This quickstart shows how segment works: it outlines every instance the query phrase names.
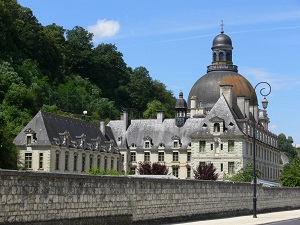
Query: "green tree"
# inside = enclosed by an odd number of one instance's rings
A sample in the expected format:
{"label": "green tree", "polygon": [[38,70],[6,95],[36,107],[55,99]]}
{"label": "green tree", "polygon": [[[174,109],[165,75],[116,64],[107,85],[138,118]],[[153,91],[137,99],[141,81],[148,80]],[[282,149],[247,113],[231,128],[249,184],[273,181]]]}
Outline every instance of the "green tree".
{"label": "green tree", "polygon": [[290,163],[284,166],[283,172],[281,172],[280,177],[280,183],[282,186],[295,187],[300,187],[300,159],[297,155],[296,157],[294,157]]}
{"label": "green tree", "polygon": [[293,159],[297,154],[297,152],[294,146],[293,145],[293,138],[289,136],[290,137],[286,138],[285,134],[282,133],[278,135],[278,147],[281,151],[285,152],[287,156],[291,159]]}
{"label": "green tree", "polygon": [[10,137],[10,133],[6,126],[5,127],[3,113],[0,113],[0,168],[3,169],[17,169],[18,153],[18,151],[16,147],[12,142],[12,138]]}
{"label": "green tree", "polygon": [[143,112],[143,118],[156,118],[157,112],[157,111],[161,110],[165,112],[167,111],[167,109],[161,102],[157,100],[153,100],[153,101],[148,103],[147,105],[147,109]]}
{"label": "green tree", "polygon": [[198,165],[194,171],[194,175],[195,179],[204,180],[217,180],[218,178],[218,174],[216,173],[216,169],[213,165],[212,163],[209,163],[205,165]]}
{"label": "green tree", "polygon": [[[248,162],[246,165],[235,174],[232,176],[231,177],[226,174],[224,174],[224,180],[228,180],[236,182],[251,182],[253,179],[253,167],[251,162]],[[259,178],[260,178],[261,174],[261,171],[257,169],[256,172],[256,177]]]}
{"label": "green tree", "polygon": [[101,170],[98,168],[93,168],[88,172],[87,173],[87,174],[94,175],[110,175],[117,176],[124,175],[124,172],[120,172],[116,170]]}

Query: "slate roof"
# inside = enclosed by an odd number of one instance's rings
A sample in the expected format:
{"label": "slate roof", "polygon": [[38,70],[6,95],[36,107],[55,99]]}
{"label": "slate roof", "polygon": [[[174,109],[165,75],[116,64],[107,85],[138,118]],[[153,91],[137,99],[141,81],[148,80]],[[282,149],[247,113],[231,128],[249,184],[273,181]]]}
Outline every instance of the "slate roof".
{"label": "slate roof", "polygon": [[59,134],[69,131],[70,136],[70,140],[79,144],[78,136],[85,134],[86,136],[85,143],[93,143],[92,139],[96,139],[100,136],[100,142],[101,146],[108,145],[109,140],[113,140],[116,145],[116,143],[110,127],[106,127],[106,133],[105,138],[100,130],[100,122],[98,125],[93,123],[86,122],[78,119],[74,119],[66,117],[45,112],[39,111],[35,116],[23,129],[18,135],[13,142],[17,145],[26,145],[26,135],[24,131],[30,127],[36,134],[36,139],[33,145],[58,145],[55,139],[59,139],[61,144],[63,141],[63,136]]}
{"label": "slate roof", "polygon": [[181,148],[186,149],[191,142],[190,135],[195,130],[199,129],[201,122],[204,118],[189,118],[182,127],[176,127],[174,119],[166,119],[161,123],[155,119],[151,119],[131,120],[130,124],[125,133],[123,133],[123,121],[121,120],[110,121],[108,125],[111,127],[112,131],[115,135],[115,138],[122,137],[122,140],[117,142],[119,147],[126,148],[128,144],[129,146],[134,143],[138,149],[143,148],[144,144],[144,138],[149,137],[152,139],[152,149],[158,148],[161,142],[165,145],[165,148],[172,148],[174,140],[172,138],[176,136],[179,137],[182,145]]}

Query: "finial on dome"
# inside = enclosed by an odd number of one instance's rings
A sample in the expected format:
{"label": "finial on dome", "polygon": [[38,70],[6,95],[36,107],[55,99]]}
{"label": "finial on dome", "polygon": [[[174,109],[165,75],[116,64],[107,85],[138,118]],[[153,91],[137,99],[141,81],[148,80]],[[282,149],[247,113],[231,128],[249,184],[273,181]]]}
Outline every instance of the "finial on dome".
{"label": "finial on dome", "polygon": [[223,20],[221,20],[221,25],[220,23],[221,28],[221,32],[223,35],[224,32],[224,28],[223,30],[224,26]]}
{"label": "finial on dome", "polygon": [[179,98],[183,98],[183,94],[182,90],[180,90],[179,97]]}

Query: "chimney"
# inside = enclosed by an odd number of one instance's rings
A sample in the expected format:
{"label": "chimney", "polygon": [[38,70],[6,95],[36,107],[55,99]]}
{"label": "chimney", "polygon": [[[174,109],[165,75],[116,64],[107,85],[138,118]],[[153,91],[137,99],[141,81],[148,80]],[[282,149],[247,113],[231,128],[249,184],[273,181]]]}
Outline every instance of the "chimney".
{"label": "chimney", "polygon": [[191,103],[190,114],[190,118],[193,118],[196,113],[196,108],[197,100],[197,96],[192,96],[191,99]]}
{"label": "chimney", "polygon": [[157,123],[161,124],[162,122],[163,124],[164,118],[164,111],[157,111]]}
{"label": "chimney", "polygon": [[106,133],[105,132],[105,120],[101,120],[100,123],[100,130],[103,135],[104,137]]}
{"label": "chimney", "polygon": [[249,106],[250,100],[251,99],[247,98],[245,100],[245,117],[248,118],[249,118],[250,107]]}
{"label": "chimney", "polygon": [[237,104],[244,117],[245,117],[245,96],[238,96],[237,99]]}
{"label": "chimney", "polygon": [[129,124],[128,112],[127,111],[123,111],[122,117],[123,123],[123,132],[126,132],[127,129]]}
{"label": "chimney", "polygon": [[225,98],[227,102],[230,107],[231,109],[232,107],[232,101],[233,97],[232,88],[234,86],[230,85],[220,85],[220,96],[224,95]]}

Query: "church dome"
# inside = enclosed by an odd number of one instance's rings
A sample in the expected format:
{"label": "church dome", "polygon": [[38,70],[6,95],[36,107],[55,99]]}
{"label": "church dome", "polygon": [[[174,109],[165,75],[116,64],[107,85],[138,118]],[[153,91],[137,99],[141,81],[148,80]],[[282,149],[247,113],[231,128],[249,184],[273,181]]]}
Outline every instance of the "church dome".
{"label": "church dome", "polygon": [[222,33],[218,35],[214,38],[212,46],[212,49],[218,48],[222,47],[220,48],[228,47],[226,48],[231,48],[232,50],[232,42],[231,38],[227,35],[223,33]]}
{"label": "church dome", "polygon": [[189,109],[190,107],[190,103],[192,95],[197,97],[198,104],[203,107],[208,108],[212,108],[215,103],[217,102],[220,97],[220,85],[232,85],[233,97],[233,103],[236,104],[238,96],[245,96],[245,99],[250,99],[250,105],[257,105],[257,98],[254,89],[248,80],[244,77],[238,73],[233,71],[211,71],[197,80],[193,86],[189,94],[188,101]]}
{"label": "church dome", "polygon": [[223,29],[220,34],[215,37],[213,41],[212,52],[213,60],[212,65],[207,67],[207,73],[196,81],[191,90],[189,94],[188,101],[188,107],[190,108],[192,95],[197,97],[197,107],[200,106],[206,108],[212,108],[217,101],[220,97],[220,85],[232,85],[232,103],[235,104],[237,103],[237,97],[243,97],[250,100],[250,105],[257,105],[257,97],[254,89],[248,80],[244,77],[238,73],[238,67],[232,63],[232,43],[231,39],[228,35],[224,34]]}
{"label": "church dome", "polygon": [[183,97],[183,92],[180,92],[179,94],[179,98],[177,100],[175,105],[175,109],[187,109],[187,104],[184,98]]}

